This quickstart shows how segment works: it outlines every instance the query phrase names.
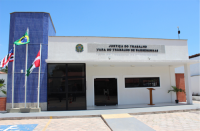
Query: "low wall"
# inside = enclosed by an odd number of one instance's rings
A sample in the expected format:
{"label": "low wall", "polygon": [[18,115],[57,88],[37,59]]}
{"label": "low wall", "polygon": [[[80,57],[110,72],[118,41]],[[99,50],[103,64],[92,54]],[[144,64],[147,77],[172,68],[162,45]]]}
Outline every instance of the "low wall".
{"label": "low wall", "polygon": [[0,97],[0,111],[5,111],[6,109],[6,97]]}
{"label": "low wall", "polygon": [[200,101],[200,96],[192,96],[192,99],[195,100]]}
{"label": "low wall", "polygon": [[[43,102],[39,104],[39,108],[40,107],[42,111],[46,111],[47,109],[47,102]],[[14,108],[24,108],[25,107],[25,103],[14,103]],[[27,107],[30,108],[37,108],[37,103],[27,103]],[[6,103],[6,110],[12,108],[12,103]]]}
{"label": "low wall", "polygon": [[196,93],[195,94],[197,93],[200,94],[200,76],[191,76],[191,81],[192,93]]}

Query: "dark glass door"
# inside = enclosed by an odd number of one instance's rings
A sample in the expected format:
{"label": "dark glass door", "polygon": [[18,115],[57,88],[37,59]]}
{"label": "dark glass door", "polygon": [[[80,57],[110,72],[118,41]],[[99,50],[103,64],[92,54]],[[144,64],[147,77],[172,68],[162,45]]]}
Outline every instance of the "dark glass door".
{"label": "dark glass door", "polygon": [[99,106],[110,105],[114,105],[118,104],[117,97],[117,79],[115,78],[98,78],[94,79],[94,85],[95,101],[95,105]]}
{"label": "dark glass door", "polygon": [[48,102],[47,106],[47,110],[54,110],[52,111],[59,110],[85,110],[86,108],[86,87],[85,64],[75,63],[77,64],[73,64],[69,63],[71,64],[48,64],[48,89],[47,98]]}
{"label": "dark glass door", "polygon": [[48,74],[47,97],[47,110],[51,111],[62,110],[66,110],[67,99],[66,90],[66,80],[65,82],[66,76],[66,64],[49,64],[48,67]]}
{"label": "dark glass door", "polygon": [[86,89],[85,84],[86,86],[85,77],[85,64],[68,64],[68,68],[67,66],[68,72],[68,87],[67,85],[68,89],[68,110],[77,110],[86,109]]}

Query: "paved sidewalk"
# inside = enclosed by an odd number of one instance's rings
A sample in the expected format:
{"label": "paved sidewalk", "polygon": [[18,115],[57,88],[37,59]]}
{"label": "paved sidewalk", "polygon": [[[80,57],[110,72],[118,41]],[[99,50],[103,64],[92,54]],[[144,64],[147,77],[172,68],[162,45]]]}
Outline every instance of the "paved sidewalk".
{"label": "paved sidewalk", "polygon": [[54,118],[79,117],[97,117],[101,115],[102,114],[121,114],[126,113],[135,114],[139,114],[158,113],[162,113],[180,111],[188,111],[200,109],[200,103],[195,103],[192,105],[186,105],[172,106],[154,107],[137,108],[121,109],[117,109],[99,110],[88,110],[70,111],[43,111],[39,113],[0,113],[0,120],[3,119],[42,119],[49,119],[50,116],[52,116],[54,120]]}
{"label": "paved sidewalk", "polygon": [[139,115],[133,115],[133,117],[139,120],[150,127],[157,131],[200,131],[200,111],[194,111],[190,112],[183,112],[171,113],[157,114]]}
{"label": "paved sidewalk", "polygon": [[[34,129],[34,131],[67,131],[110,131],[110,129],[104,122],[101,118],[102,117],[94,117],[90,118],[84,117],[86,118],[81,118],[51,119],[34,119],[14,120],[0,120],[0,131],[1,129],[1,125],[17,125],[22,124],[20,125],[31,124],[37,124],[37,125]],[[200,111],[194,111],[190,112],[182,112],[170,113],[156,114],[136,115],[132,115],[134,118],[141,122],[145,125],[145,124],[150,127],[154,130],[159,131],[199,131],[200,129]],[[132,126],[133,125],[127,125],[125,130],[129,130]],[[118,117],[121,115],[118,115],[115,119]],[[133,121],[129,121],[127,122],[131,122]]]}
{"label": "paved sidewalk", "polygon": [[[92,118],[76,118],[58,119],[35,119],[27,120],[29,119],[23,120],[1,120],[0,123],[0,131],[1,129],[1,125],[8,125],[31,124],[38,124],[34,129],[33,131],[111,131],[110,129],[104,122],[100,117],[94,117]],[[20,128],[19,130],[21,131]],[[23,130],[26,131],[28,130]],[[31,129],[30,131],[32,131]]]}

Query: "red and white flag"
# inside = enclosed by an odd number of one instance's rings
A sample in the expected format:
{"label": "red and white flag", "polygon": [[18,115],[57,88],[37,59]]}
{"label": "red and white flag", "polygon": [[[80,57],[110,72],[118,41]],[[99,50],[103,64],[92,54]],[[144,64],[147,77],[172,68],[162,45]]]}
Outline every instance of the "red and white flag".
{"label": "red and white flag", "polygon": [[25,75],[29,76],[29,75],[33,70],[34,68],[39,67],[40,67],[40,51],[39,51],[34,61],[27,71],[27,74]]}
{"label": "red and white flag", "polygon": [[7,66],[9,62],[13,62],[14,60],[14,56],[13,49],[10,50],[8,55],[4,57],[0,63],[0,67],[2,68]]}

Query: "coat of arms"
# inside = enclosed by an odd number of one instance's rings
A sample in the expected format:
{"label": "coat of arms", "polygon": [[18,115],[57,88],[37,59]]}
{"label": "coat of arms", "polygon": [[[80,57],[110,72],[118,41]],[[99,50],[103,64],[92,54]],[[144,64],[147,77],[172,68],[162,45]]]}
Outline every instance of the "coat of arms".
{"label": "coat of arms", "polygon": [[77,44],[76,47],[76,51],[78,52],[82,52],[83,50],[83,45],[81,44]]}

